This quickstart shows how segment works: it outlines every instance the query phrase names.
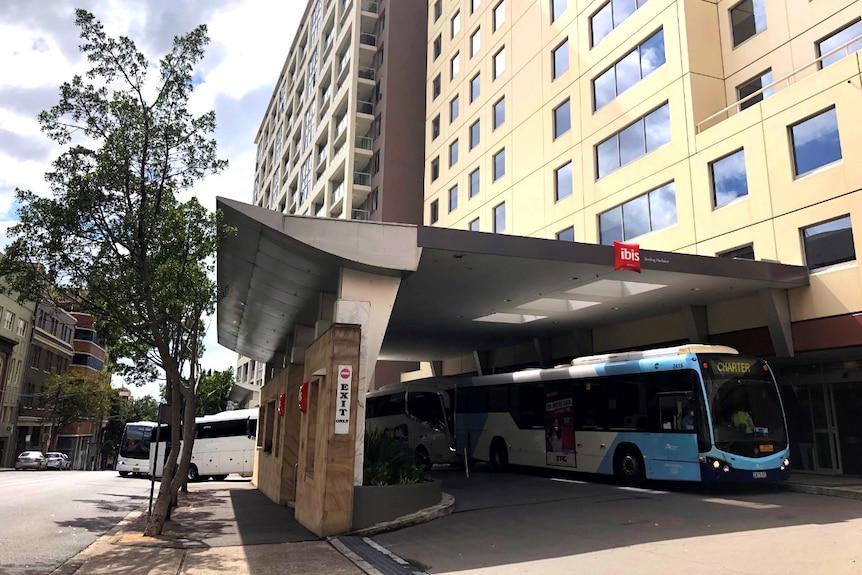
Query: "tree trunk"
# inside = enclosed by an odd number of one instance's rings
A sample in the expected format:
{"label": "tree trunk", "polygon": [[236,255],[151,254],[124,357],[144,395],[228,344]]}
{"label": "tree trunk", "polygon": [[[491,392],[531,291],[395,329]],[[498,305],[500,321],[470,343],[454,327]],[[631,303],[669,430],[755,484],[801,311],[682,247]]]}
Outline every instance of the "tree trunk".
{"label": "tree trunk", "polygon": [[152,512],[148,520],[144,533],[145,536],[154,537],[161,535],[162,533],[165,521],[167,521],[170,514],[170,507],[171,499],[169,490],[161,488],[154,504]]}

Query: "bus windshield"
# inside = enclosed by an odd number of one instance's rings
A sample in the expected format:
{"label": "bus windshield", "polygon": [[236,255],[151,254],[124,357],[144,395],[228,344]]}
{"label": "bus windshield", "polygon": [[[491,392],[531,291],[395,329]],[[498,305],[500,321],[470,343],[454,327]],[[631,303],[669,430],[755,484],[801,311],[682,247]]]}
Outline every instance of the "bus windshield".
{"label": "bus windshield", "polygon": [[787,433],[777,386],[766,363],[759,359],[736,356],[700,356],[712,418],[715,446],[724,451],[746,457],[766,457],[787,447]]}
{"label": "bus windshield", "polygon": [[126,424],[119,450],[119,455],[123,457],[147,460],[149,459],[150,443],[151,432],[155,424],[146,425]]}

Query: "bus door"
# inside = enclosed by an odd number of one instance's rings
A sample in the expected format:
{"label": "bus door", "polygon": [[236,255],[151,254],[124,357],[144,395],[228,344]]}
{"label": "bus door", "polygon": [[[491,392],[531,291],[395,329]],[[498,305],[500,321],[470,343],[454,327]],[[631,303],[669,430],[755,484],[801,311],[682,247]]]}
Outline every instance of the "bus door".
{"label": "bus door", "polygon": [[[680,390],[659,391],[655,394],[654,411],[650,420],[653,433],[644,434],[639,441],[645,458],[647,469],[647,476],[651,479],[696,481],[700,479],[699,456],[696,431],[703,419],[703,409],[698,405],[691,387],[692,383],[680,381],[680,388],[687,385],[688,389]],[[668,379],[676,379],[684,373],[671,372]],[[659,387],[676,387],[665,380]]]}

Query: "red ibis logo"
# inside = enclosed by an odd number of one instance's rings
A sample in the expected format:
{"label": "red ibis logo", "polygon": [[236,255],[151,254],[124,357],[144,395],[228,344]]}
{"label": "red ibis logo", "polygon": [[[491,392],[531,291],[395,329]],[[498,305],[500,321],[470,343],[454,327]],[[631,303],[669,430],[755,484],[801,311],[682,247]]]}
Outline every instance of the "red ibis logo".
{"label": "red ibis logo", "polygon": [[628,270],[640,273],[641,271],[639,244],[626,243],[613,241],[615,258],[614,270]]}

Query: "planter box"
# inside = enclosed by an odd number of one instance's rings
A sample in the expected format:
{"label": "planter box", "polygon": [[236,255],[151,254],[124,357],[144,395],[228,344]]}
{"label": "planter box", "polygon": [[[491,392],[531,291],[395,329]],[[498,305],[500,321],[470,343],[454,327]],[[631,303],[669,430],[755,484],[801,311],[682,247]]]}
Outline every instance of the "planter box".
{"label": "planter box", "polygon": [[442,482],[438,480],[432,480],[427,482],[403,485],[379,486],[354,486],[353,516],[352,525],[352,531],[368,528],[379,523],[391,521],[395,519],[441,503],[442,495]]}

